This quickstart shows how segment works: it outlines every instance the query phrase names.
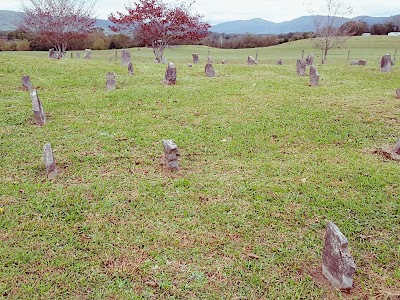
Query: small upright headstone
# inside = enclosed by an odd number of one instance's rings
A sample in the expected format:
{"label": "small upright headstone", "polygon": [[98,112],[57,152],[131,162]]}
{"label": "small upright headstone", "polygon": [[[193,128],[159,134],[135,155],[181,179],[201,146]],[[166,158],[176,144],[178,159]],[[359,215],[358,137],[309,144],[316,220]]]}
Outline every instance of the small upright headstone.
{"label": "small upright headstone", "polygon": [[174,63],[170,62],[169,62],[167,66],[165,74],[165,79],[164,77],[163,83],[167,85],[175,85],[176,83],[176,69]]}
{"label": "small upright headstone", "polygon": [[390,54],[387,54],[383,56],[381,60],[381,71],[384,72],[390,72],[391,70],[392,63],[391,56]]}
{"label": "small upright headstone", "polygon": [[162,64],[167,64],[168,61],[166,57],[164,57],[161,61]]}
{"label": "small upright headstone", "polygon": [[283,61],[280,57],[280,59],[276,61],[276,65],[283,65]]}
{"label": "small upright headstone", "polygon": [[400,99],[400,88],[398,89],[396,89],[396,98],[399,99]]}
{"label": "small upright headstone", "polygon": [[52,148],[50,143],[46,143],[43,150],[43,160],[45,164],[46,168],[46,174],[48,179],[55,179],[57,175],[57,172],[56,165],[53,153]]}
{"label": "small upright headstone", "polygon": [[325,243],[323,251],[323,256],[322,273],[332,285],[339,289],[351,289],[353,284],[353,279],[356,266],[352,257],[347,249],[348,243],[347,238],[342,234],[337,226],[333,222],[328,222],[325,235]]}
{"label": "small upright headstone", "polygon": [[49,49],[48,57],[52,59],[55,58],[55,52],[54,48],[50,48],[52,49]]}
{"label": "small upright headstone", "polygon": [[129,62],[128,65],[128,71],[129,75],[133,75],[133,67],[132,62]]}
{"label": "small upright headstone", "polygon": [[367,65],[367,61],[365,60],[352,60],[350,63],[350,65],[354,65],[365,66]]}
{"label": "small upright headstone", "polygon": [[313,65],[314,57],[312,54],[309,54],[306,59],[306,64],[309,65]]}
{"label": "small upright headstone", "polygon": [[310,69],[310,86],[313,87],[318,86],[319,82],[320,76],[317,71],[317,69],[313,66],[311,64]]}
{"label": "small upright headstone", "polygon": [[113,72],[108,72],[106,75],[106,90],[108,91],[116,89],[116,74]]}
{"label": "small upright headstone", "polygon": [[188,63],[188,67],[191,68],[192,68],[192,64],[190,63]]}
{"label": "small upright headstone", "polygon": [[247,62],[249,66],[250,65],[258,64],[258,63],[252,56],[248,56]]}
{"label": "small upright headstone", "polygon": [[194,65],[195,64],[197,64],[199,62],[199,58],[198,53],[193,53],[192,56]]}
{"label": "small upright headstone", "polygon": [[209,64],[206,64],[205,69],[205,73],[207,77],[215,77],[215,71],[211,63],[207,63]]}
{"label": "small upright headstone", "polygon": [[297,61],[296,68],[297,75],[301,76],[305,76],[306,74],[306,66],[307,66],[305,61],[303,60],[298,59]]}
{"label": "small upright headstone", "polygon": [[27,75],[23,75],[22,78],[22,88],[23,90],[27,90],[28,91],[32,89],[31,80],[30,82],[30,77]]}
{"label": "small upright headstone", "polygon": [[208,56],[208,63],[211,64],[213,63],[213,59],[212,56]]}
{"label": "small upright headstone", "polygon": [[89,49],[85,49],[84,58],[85,59],[91,59],[91,51],[93,50]]}
{"label": "small upright headstone", "polygon": [[77,59],[80,59],[80,53],[78,51],[75,55]]}
{"label": "small upright headstone", "polygon": [[177,145],[171,140],[162,140],[162,142],[164,150],[164,158],[165,164],[169,170],[175,171],[179,170],[178,158],[180,157],[180,154],[179,154]]}
{"label": "small upright headstone", "polygon": [[41,103],[37,94],[37,90],[35,89],[31,89],[30,91],[30,95],[32,103],[32,108],[34,115],[34,121],[36,125],[43,126],[46,121],[46,118],[43,107]]}
{"label": "small upright headstone", "polygon": [[121,61],[122,65],[127,66],[128,66],[128,65],[131,60],[131,55],[129,51],[125,49],[122,49],[121,54]]}

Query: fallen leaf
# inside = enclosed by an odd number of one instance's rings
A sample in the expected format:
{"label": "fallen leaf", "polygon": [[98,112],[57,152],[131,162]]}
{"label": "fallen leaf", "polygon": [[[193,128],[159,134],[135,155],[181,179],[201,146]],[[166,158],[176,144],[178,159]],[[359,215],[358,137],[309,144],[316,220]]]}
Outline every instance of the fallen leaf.
{"label": "fallen leaf", "polygon": [[247,256],[254,259],[260,259],[261,257],[253,253],[246,253]]}
{"label": "fallen leaf", "polygon": [[158,287],[158,283],[154,281],[146,281],[145,284],[149,286],[154,288]]}
{"label": "fallen leaf", "polygon": [[125,137],[123,137],[115,139],[115,141],[125,141],[129,139]]}

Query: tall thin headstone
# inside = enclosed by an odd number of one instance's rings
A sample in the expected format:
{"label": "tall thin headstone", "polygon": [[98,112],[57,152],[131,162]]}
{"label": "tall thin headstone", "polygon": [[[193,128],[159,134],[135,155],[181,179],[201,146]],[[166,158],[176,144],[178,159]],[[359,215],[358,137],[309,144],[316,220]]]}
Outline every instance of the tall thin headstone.
{"label": "tall thin headstone", "polygon": [[314,56],[312,54],[308,54],[307,58],[306,59],[306,64],[310,66],[311,65],[313,65],[314,60]]}
{"label": "tall thin headstone", "polygon": [[131,60],[131,55],[129,51],[125,49],[122,49],[121,54],[121,61],[122,65],[127,66],[128,66],[128,65]]}
{"label": "tall thin headstone", "polygon": [[30,95],[32,103],[32,108],[34,115],[34,120],[36,125],[43,126],[46,121],[46,118],[43,107],[41,103],[37,94],[37,90],[35,89],[31,89],[30,91]]}
{"label": "tall thin headstone", "polygon": [[399,99],[400,99],[400,88],[398,89],[396,89],[396,98]]}
{"label": "tall thin headstone", "polygon": [[391,70],[392,63],[391,56],[390,54],[387,54],[383,56],[381,60],[381,71],[384,72],[390,72]]}
{"label": "tall thin headstone", "polygon": [[84,58],[85,59],[91,59],[91,51],[93,50],[89,49],[85,49]]}
{"label": "tall thin headstone", "polygon": [[106,90],[108,91],[116,89],[116,74],[113,72],[108,72],[106,75]]}
{"label": "tall thin headstone", "polygon": [[193,63],[196,64],[199,62],[199,57],[198,53],[193,53],[192,55]]}
{"label": "tall thin headstone", "polygon": [[129,75],[133,75],[133,67],[132,62],[129,62],[128,65],[128,73]]}
{"label": "tall thin headstone", "polygon": [[162,142],[164,150],[164,160],[165,164],[169,170],[175,171],[179,170],[179,166],[178,159],[180,156],[177,145],[171,140],[162,140]]}
{"label": "tall thin headstone", "polygon": [[319,84],[320,75],[318,74],[317,70],[314,66],[310,66],[310,86],[313,87],[318,86]]}
{"label": "tall thin headstone", "polygon": [[325,234],[325,242],[322,259],[322,273],[332,285],[339,289],[351,289],[353,284],[353,279],[356,267],[353,259],[347,248],[348,246],[348,240],[334,223],[328,222]]}
{"label": "tall thin headstone", "polygon": [[175,63],[169,62],[167,66],[165,74],[165,79],[164,77],[163,83],[166,85],[175,85],[176,83],[176,68],[174,64]]}
{"label": "tall thin headstone", "polygon": [[205,69],[205,73],[207,77],[214,77],[216,76],[215,71],[211,63],[207,63],[209,64],[206,64]]}
{"label": "tall thin headstone", "polygon": [[46,174],[48,179],[55,179],[57,175],[57,170],[55,161],[51,145],[50,143],[46,143],[44,146],[43,153],[43,160],[46,167]]}
{"label": "tall thin headstone", "polygon": [[247,62],[249,66],[250,65],[258,64],[258,63],[252,56],[248,56]]}
{"label": "tall thin headstone", "polygon": [[301,76],[305,76],[306,74],[306,66],[307,66],[305,61],[303,60],[298,59],[296,65],[296,69],[297,75]]}
{"label": "tall thin headstone", "polygon": [[31,80],[30,82],[30,77],[27,75],[23,75],[21,81],[22,79],[22,86],[23,90],[27,90],[28,91],[32,89]]}

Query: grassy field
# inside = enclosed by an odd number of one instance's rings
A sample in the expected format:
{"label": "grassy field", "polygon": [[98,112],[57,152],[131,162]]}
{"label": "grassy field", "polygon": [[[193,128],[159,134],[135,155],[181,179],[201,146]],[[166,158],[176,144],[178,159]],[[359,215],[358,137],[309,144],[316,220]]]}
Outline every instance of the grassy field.
{"label": "grassy field", "polygon": [[[165,56],[177,66],[177,86],[161,85],[166,65],[154,63],[151,49],[131,49],[135,75],[131,77],[115,57],[115,51],[93,51],[92,60],[75,59],[49,60],[44,52],[0,52],[0,208],[0,298],[9,299],[371,299],[400,299],[400,164],[373,153],[374,149],[395,143],[400,134],[400,100],[395,99],[395,89],[400,87],[400,68],[396,64],[390,73],[380,73],[379,58],[400,48],[399,37],[360,37],[349,40],[341,49],[332,50],[325,65],[316,65],[321,77],[320,87],[309,87],[309,78],[296,76],[295,63],[303,52],[319,54],[310,41],[300,41],[262,49],[223,50],[192,46],[166,49]],[[325,227],[328,220],[337,224],[349,241],[349,247],[357,266],[353,289],[348,294],[331,288],[321,276],[321,259]],[[21,89],[21,77],[25,74],[30,75],[33,86],[37,87],[48,121],[42,128],[34,125],[29,93]],[[181,150],[180,171],[174,173],[164,170],[161,139],[173,139]],[[46,180],[42,149],[46,141],[52,144],[60,175],[53,181]],[[208,49],[213,59],[218,78],[205,78],[204,69]],[[117,90],[105,92],[105,76],[108,71],[117,72]],[[346,60],[350,49],[350,59],[367,59],[367,67],[350,66]],[[260,65],[250,66],[246,64],[248,54],[255,56],[257,50]],[[188,69],[192,52],[199,52],[200,63]],[[283,58],[284,66],[274,65],[278,58]],[[220,64],[221,59],[228,59],[228,65]]]}

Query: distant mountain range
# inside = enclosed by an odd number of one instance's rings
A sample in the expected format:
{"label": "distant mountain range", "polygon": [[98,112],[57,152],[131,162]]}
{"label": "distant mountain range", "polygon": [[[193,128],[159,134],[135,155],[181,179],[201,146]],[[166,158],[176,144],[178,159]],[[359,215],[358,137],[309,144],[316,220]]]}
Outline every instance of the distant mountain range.
{"label": "distant mountain range", "polygon": [[[314,31],[314,22],[312,16],[303,16],[290,21],[276,23],[257,18],[249,20],[243,20],[231,21],[218,24],[211,27],[210,31],[218,33],[222,33],[231,34],[235,33],[239,34],[243,33],[262,34],[276,34],[294,32],[305,32]],[[4,10],[0,10],[0,31],[11,31],[17,28],[17,24],[23,14],[22,12]],[[380,24],[388,22],[393,17],[379,17],[359,16],[351,19],[346,18],[342,19],[342,23],[352,20],[355,21],[364,21],[370,25],[375,24]],[[95,26],[104,29],[106,33],[111,33],[109,26],[113,25],[109,20],[97,19]]]}

